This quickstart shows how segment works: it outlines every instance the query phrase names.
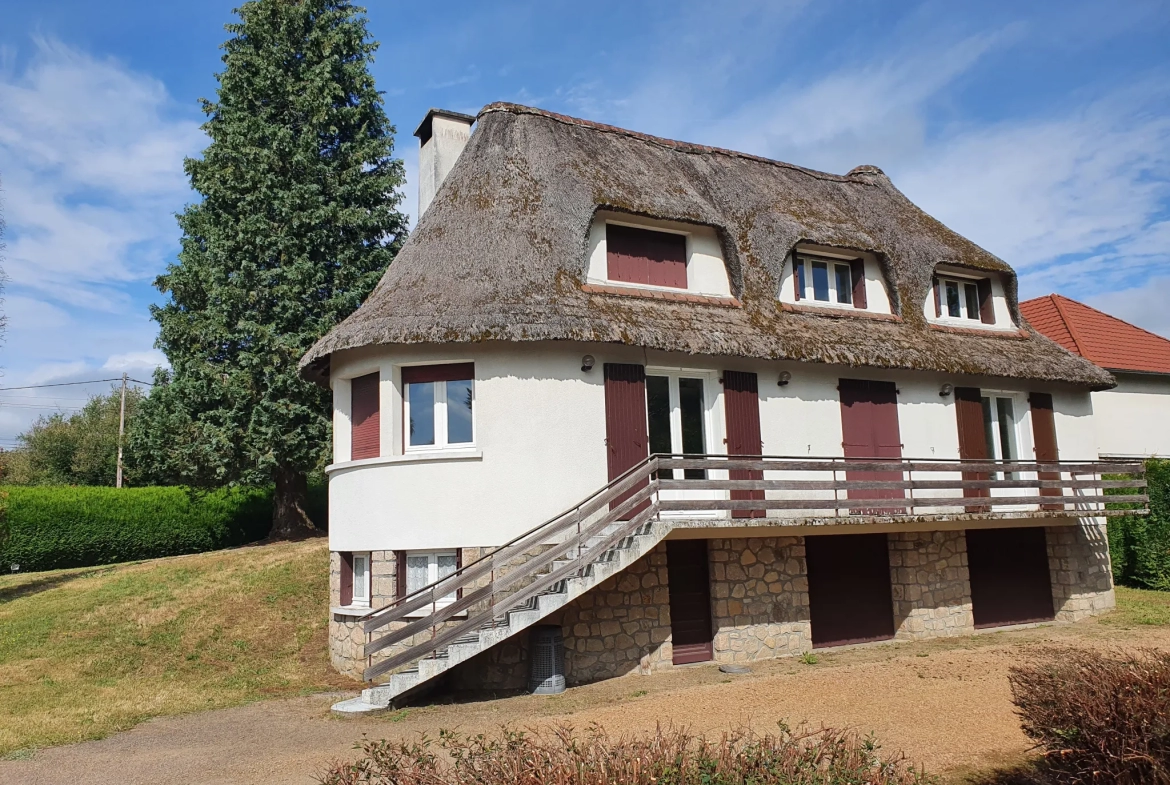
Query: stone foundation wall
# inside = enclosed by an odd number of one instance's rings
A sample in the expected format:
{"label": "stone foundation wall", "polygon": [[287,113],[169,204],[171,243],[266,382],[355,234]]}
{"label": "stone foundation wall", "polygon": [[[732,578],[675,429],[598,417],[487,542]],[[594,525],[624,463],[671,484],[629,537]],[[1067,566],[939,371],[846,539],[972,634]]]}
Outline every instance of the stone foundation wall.
{"label": "stone foundation wall", "polygon": [[937,531],[933,532],[902,532],[888,534],[889,555],[896,640],[911,640],[973,633],[974,629],[965,533],[961,531]]}
{"label": "stone foundation wall", "polygon": [[719,662],[742,662],[800,654],[811,649],[811,634],[807,571],[803,537],[782,537],[778,538],[712,539],[708,542],[711,576],[715,660]]}
{"label": "stone foundation wall", "polygon": [[1082,523],[1071,526],[1054,526],[1045,528],[1056,620],[1061,621],[1076,621],[1102,613],[1115,607],[1115,601],[1107,536],[1105,526],[1088,519]]}

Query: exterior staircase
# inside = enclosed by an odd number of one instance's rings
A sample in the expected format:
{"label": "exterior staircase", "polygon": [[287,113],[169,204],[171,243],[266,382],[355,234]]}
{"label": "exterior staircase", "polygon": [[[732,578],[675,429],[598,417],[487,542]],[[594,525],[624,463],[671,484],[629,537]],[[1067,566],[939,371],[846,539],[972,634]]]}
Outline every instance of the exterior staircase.
{"label": "exterior staircase", "polygon": [[[376,638],[371,635],[365,651],[370,665],[364,673],[368,682],[394,670],[383,683],[364,689],[360,696],[334,704],[336,713],[352,714],[389,709],[457,665],[517,635],[643,557],[668,535],[671,525],[658,519],[655,472],[657,459],[652,456],[572,509],[439,581],[368,615],[361,620],[368,635],[396,623],[398,628]],[[372,655],[393,646],[403,649],[375,663]],[[458,593],[456,600],[445,605],[437,601]],[[430,614],[414,619],[430,606]]]}

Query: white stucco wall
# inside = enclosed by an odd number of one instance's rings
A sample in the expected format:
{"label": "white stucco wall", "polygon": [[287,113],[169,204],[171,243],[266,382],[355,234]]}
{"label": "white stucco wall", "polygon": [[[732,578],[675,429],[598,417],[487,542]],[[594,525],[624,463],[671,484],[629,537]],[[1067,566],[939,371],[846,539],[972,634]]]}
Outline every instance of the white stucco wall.
{"label": "white stucco wall", "polygon": [[1170,375],[1113,373],[1119,385],[1111,390],[1092,393],[1092,398],[1099,449],[1101,457],[1170,457]]}
{"label": "white stucco wall", "polygon": [[[351,551],[469,547],[501,544],[572,506],[607,481],[603,371],[604,362],[638,363],[653,367],[711,371],[710,451],[725,453],[720,370],[747,370],[758,374],[764,454],[801,457],[838,457],[843,454],[838,382],[841,377],[894,381],[899,387],[899,420],[904,457],[950,459],[959,456],[954,397],[938,395],[943,382],[1025,395],[1032,390],[1053,392],[1061,459],[1095,459],[1099,451],[1088,392],[985,379],[932,374],[677,355],[619,346],[532,343],[397,347],[337,353],[332,360],[336,443],[335,463],[330,472],[330,548]],[[399,365],[451,361],[476,362],[475,416],[477,442],[471,449],[403,454]],[[376,370],[382,374],[382,458],[348,462],[349,386],[346,380]],[[1032,458],[1031,423],[1025,402],[1020,408],[1019,442],[1021,459]],[[580,369],[582,354],[593,354],[597,364],[587,374]],[[777,383],[781,370],[793,375],[785,387]]]}
{"label": "white stucco wall", "polygon": [[685,235],[687,239],[687,292],[695,294],[727,297],[732,295],[728,272],[722,256],[722,250],[715,230],[711,227],[645,218],[607,211],[598,211],[590,230],[587,281],[594,284],[627,286],[631,284],[608,281],[608,268],[606,234],[605,226],[609,223],[659,230]]}

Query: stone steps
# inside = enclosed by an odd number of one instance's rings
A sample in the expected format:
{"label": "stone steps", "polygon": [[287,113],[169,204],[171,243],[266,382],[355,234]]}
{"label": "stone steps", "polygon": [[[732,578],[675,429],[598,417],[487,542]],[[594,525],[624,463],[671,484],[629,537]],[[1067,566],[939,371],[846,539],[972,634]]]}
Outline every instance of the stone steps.
{"label": "stone steps", "polygon": [[[358,697],[339,702],[332,707],[334,712],[348,715],[384,710],[393,707],[394,701],[430,682],[451,668],[524,631],[649,553],[670,531],[669,523],[653,522],[645,525],[632,535],[622,540],[583,570],[583,574],[567,578],[518,608],[508,612],[504,623],[486,626],[457,640],[444,649],[422,658],[408,669],[392,674],[386,683],[365,689]],[[590,540],[586,548],[595,545],[616,528],[610,527],[606,533]],[[567,559],[553,562],[549,572],[569,563]]]}

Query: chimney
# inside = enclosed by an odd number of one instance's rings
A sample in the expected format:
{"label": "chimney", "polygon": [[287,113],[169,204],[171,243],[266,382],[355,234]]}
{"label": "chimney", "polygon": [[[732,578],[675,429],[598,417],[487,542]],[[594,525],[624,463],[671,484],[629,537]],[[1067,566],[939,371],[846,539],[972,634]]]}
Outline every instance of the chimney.
{"label": "chimney", "polygon": [[419,171],[418,219],[423,215],[469,140],[472,125],[476,118],[470,115],[431,108],[413,134],[420,140]]}

